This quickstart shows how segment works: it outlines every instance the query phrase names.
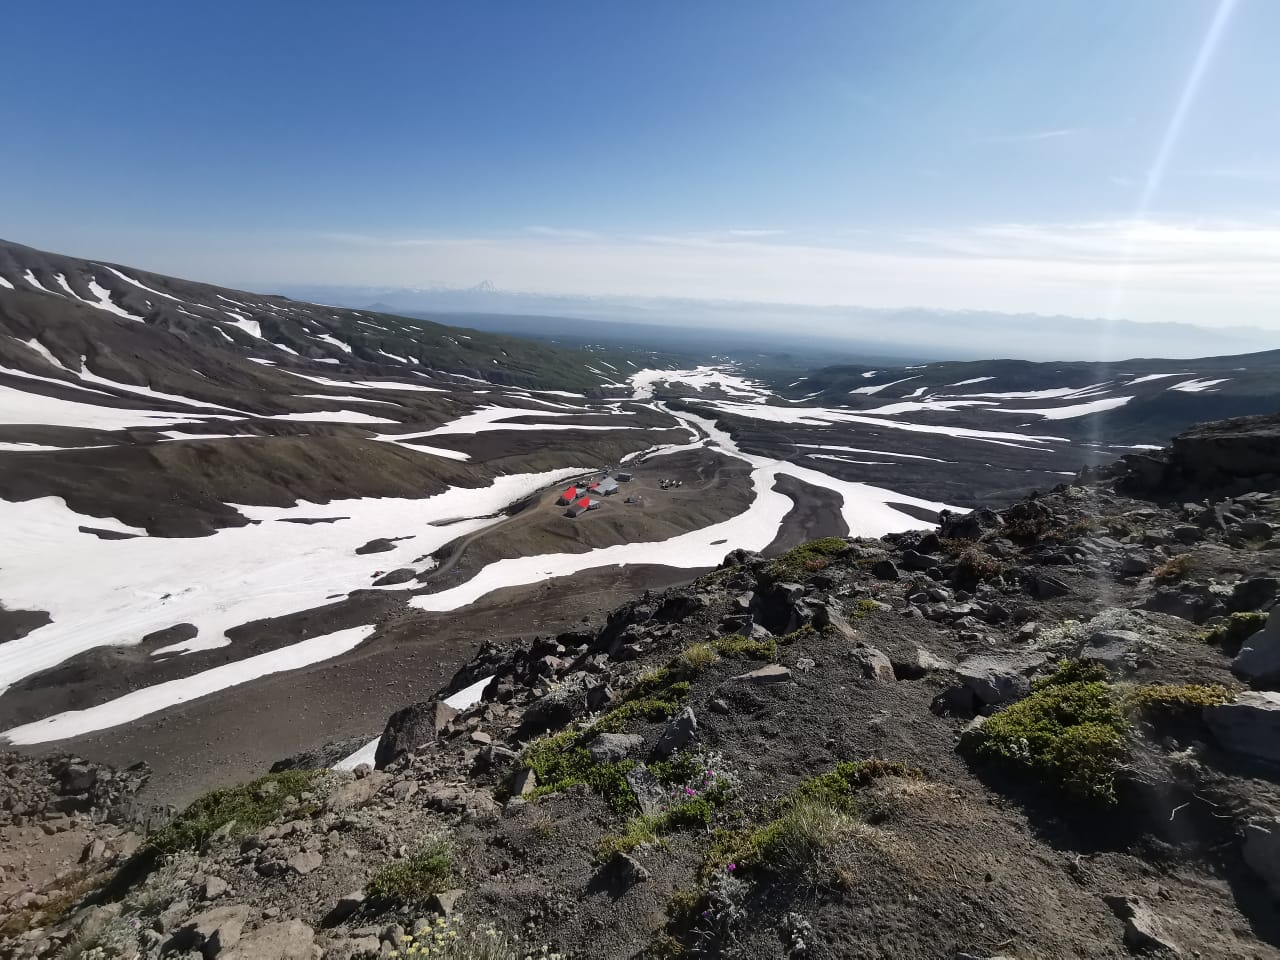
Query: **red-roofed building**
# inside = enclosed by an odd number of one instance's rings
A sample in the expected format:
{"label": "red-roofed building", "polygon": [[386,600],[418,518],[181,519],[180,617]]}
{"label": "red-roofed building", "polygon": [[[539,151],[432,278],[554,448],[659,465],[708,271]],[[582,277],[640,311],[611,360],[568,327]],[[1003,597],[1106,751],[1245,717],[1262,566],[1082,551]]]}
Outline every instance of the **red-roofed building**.
{"label": "red-roofed building", "polygon": [[574,502],[579,497],[579,492],[576,486],[570,486],[562,493],[557,501],[558,505],[567,505]]}

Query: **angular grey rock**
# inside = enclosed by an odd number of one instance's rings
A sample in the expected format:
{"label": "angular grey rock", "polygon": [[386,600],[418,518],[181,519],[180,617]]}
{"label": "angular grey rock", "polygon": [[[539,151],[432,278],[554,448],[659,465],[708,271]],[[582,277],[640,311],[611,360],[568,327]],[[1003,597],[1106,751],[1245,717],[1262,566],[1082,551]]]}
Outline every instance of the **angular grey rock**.
{"label": "angular grey rock", "polygon": [[586,746],[592,759],[597,762],[612,762],[619,761],[636,752],[643,746],[644,738],[637,734],[601,733]]}
{"label": "angular grey rock", "polygon": [[1203,708],[1203,716],[1212,734],[1224,749],[1253,758],[1280,764],[1280,693],[1247,691],[1238,695],[1234,702]]}
{"label": "angular grey rock", "polygon": [[194,947],[208,960],[222,956],[239,942],[244,925],[250,913],[248,905],[237,904],[213,908],[198,915],[176,933],[174,940],[179,949]]}
{"label": "angular grey rock", "polygon": [[640,808],[642,814],[650,816],[660,812],[670,802],[670,793],[643,764],[639,764],[623,775]]}
{"label": "angular grey rock", "polygon": [[791,671],[783,665],[771,664],[750,672],[736,676],[732,679],[755,684],[768,684],[791,681]]}
{"label": "angular grey rock", "polygon": [[1280,901],[1280,818],[1256,818],[1246,821],[1242,830],[1243,838],[1242,851],[1245,861],[1266,884],[1275,900]]}
{"label": "angular grey rock", "polygon": [[859,667],[866,678],[883,683],[895,682],[896,678],[891,661],[883,652],[873,647],[860,645],[853,649],[851,656],[853,660]]}
{"label": "angular grey rock", "polygon": [[932,653],[922,648],[916,648],[915,665],[917,669],[926,672],[936,672],[951,671],[955,669],[954,665],[938,657]]}
{"label": "angular grey rock", "polygon": [[1024,576],[1024,585],[1028,593],[1038,599],[1045,600],[1067,595],[1071,593],[1069,586],[1061,579],[1047,575],[1034,573],[1030,573]]}
{"label": "angular grey rock", "polygon": [[391,714],[375,752],[375,767],[381,769],[398,757],[413,750],[421,744],[434,740],[459,711],[442,702],[428,701],[410,705]]}
{"label": "angular grey rock", "polygon": [[202,897],[206,900],[214,900],[224,895],[229,888],[227,882],[221,878],[216,876],[209,876],[205,880],[202,886]]}
{"label": "angular grey rock", "polygon": [[1048,658],[1046,654],[1026,654],[1014,657],[980,656],[961,662],[956,669],[960,677],[962,686],[967,687],[982,705],[993,706],[1025,696],[1031,690],[1028,675],[1033,669],[1045,663]]}
{"label": "angular grey rock", "polygon": [[1180,955],[1181,951],[1177,945],[1166,936],[1160,919],[1141,898],[1127,895],[1107,895],[1102,898],[1117,917],[1124,921],[1124,942],[1133,951],[1140,951],[1152,949],[1162,949]]}
{"label": "angular grey rock", "polygon": [[510,788],[512,795],[517,797],[526,796],[534,791],[537,786],[537,778],[535,772],[528,768],[522,768],[515,771],[512,775],[510,783]]}
{"label": "angular grey rock", "polygon": [[269,923],[245,935],[233,948],[222,955],[225,960],[313,960],[315,941],[314,931],[305,923],[299,920]]}
{"label": "angular grey rock", "polygon": [[427,902],[428,908],[442,916],[450,916],[455,910],[456,904],[466,891],[462,889],[451,889],[432,895]]}
{"label": "angular grey rock", "polygon": [[1136,656],[1134,650],[1145,640],[1139,633],[1126,630],[1106,630],[1093,633],[1078,653],[1081,659],[1094,660],[1112,669],[1117,669],[1131,665]]}
{"label": "angular grey rock", "polygon": [[320,867],[323,863],[323,857],[318,853],[305,851],[296,854],[287,861],[289,869],[300,875],[307,875]]}
{"label": "angular grey rock", "polygon": [[1150,555],[1140,550],[1129,550],[1122,554],[1118,561],[1118,573],[1124,576],[1141,576],[1151,571],[1153,565]]}
{"label": "angular grey rock", "polygon": [[909,549],[903,552],[900,565],[902,569],[915,572],[924,572],[938,566],[940,562],[937,557],[921,553],[913,549]]}
{"label": "angular grey rock", "polygon": [[871,568],[872,575],[878,579],[889,581],[896,581],[901,577],[897,567],[892,560],[887,559],[883,559],[876,562]]}
{"label": "angular grey rock", "polygon": [[625,890],[650,879],[650,872],[634,858],[624,853],[614,853],[596,872],[597,879],[620,890]]}
{"label": "angular grey rock", "polygon": [[62,771],[60,777],[60,791],[64,794],[81,794],[92,790],[98,779],[98,769],[88,764],[82,763],[70,763]]}
{"label": "angular grey rock", "polygon": [[653,755],[661,759],[667,758],[690,742],[697,730],[697,723],[695,715],[691,707],[685,706],[676,717],[670,720],[653,749]]}
{"label": "angular grey rock", "polygon": [[1272,609],[1263,628],[1245,641],[1231,665],[1232,672],[1256,687],[1275,690],[1280,684],[1280,606]]}
{"label": "angular grey rock", "polygon": [[805,588],[802,584],[791,582],[783,582],[775,585],[774,589],[774,593],[787,603],[793,603],[803,598],[805,592]]}
{"label": "angular grey rock", "polygon": [[339,898],[335,904],[325,916],[322,922],[323,926],[336,926],[355,914],[362,906],[365,900],[365,892],[361,890],[356,890]]}

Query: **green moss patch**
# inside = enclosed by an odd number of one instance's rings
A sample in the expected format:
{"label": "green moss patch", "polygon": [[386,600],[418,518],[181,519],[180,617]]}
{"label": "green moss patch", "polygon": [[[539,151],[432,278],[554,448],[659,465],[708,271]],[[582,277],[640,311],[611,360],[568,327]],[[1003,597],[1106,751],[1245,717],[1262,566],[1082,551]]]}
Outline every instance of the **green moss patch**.
{"label": "green moss patch", "polygon": [[783,554],[766,565],[763,572],[764,579],[771,583],[778,583],[799,580],[807,575],[829,566],[833,560],[848,549],[848,545],[843,539],[834,537],[816,539],[802,544]]}

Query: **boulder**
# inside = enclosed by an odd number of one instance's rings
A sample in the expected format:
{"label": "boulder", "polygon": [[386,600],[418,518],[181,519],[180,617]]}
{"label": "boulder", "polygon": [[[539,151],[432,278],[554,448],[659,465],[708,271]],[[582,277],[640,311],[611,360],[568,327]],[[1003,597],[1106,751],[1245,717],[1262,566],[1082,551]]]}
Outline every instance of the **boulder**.
{"label": "boulder", "polygon": [[1002,524],[1000,516],[988,508],[979,508],[968,513],[957,515],[947,511],[942,511],[939,516],[939,531],[942,538],[957,540],[976,540],[981,538],[985,532],[998,529]]}
{"label": "boulder", "polygon": [[1135,649],[1145,640],[1140,634],[1127,630],[1101,630],[1093,633],[1078,653],[1081,659],[1094,660],[1113,670],[1117,670],[1132,666],[1136,658]]}
{"label": "boulder", "polygon": [[888,559],[883,559],[876,562],[871,568],[871,574],[878,579],[889,581],[897,581],[900,577],[899,570],[892,560]]}
{"label": "boulder", "polygon": [[208,960],[217,957],[227,957],[229,950],[235,947],[240,940],[242,931],[251,909],[246,905],[236,904],[209,909],[198,915],[174,934],[173,946],[180,950],[195,948]]}
{"label": "boulder", "polygon": [[537,778],[535,772],[528,768],[522,768],[515,771],[512,775],[510,783],[511,794],[516,797],[526,796],[534,791],[537,786]]}
{"label": "boulder", "polygon": [[1271,611],[1263,628],[1246,640],[1231,665],[1232,672],[1256,687],[1275,690],[1280,684],[1280,607],[1275,607]]}
{"label": "boulder", "polygon": [[927,554],[923,554],[913,549],[909,549],[903,552],[900,564],[901,568],[913,572],[924,572],[940,564],[938,558]]}
{"label": "boulder", "polygon": [[64,767],[60,776],[60,792],[65,795],[78,794],[83,794],[93,789],[98,780],[98,768],[87,763],[73,762]]}
{"label": "boulder", "polygon": [[642,763],[623,774],[640,808],[642,814],[649,816],[659,813],[669,803],[670,793]]}
{"label": "boulder", "polygon": [[1116,916],[1124,922],[1124,943],[1134,952],[1154,949],[1166,950],[1180,956],[1181,950],[1165,933],[1162,921],[1141,898],[1123,895],[1107,895],[1103,899]]}
{"label": "boulder", "polygon": [[360,547],[356,548],[354,552],[358,555],[366,555],[381,552],[386,552],[394,549],[394,544],[390,539],[384,538],[378,538],[369,541]]}
{"label": "boulder", "polygon": [[408,582],[414,579],[416,575],[416,571],[412,568],[405,568],[394,569],[373,581],[373,586],[381,586],[396,585]]}
{"label": "boulder", "polygon": [[697,729],[697,723],[695,715],[691,707],[685,706],[676,717],[670,720],[653,749],[653,755],[661,759],[669,757],[675,752],[688,744],[692,739]]}
{"label": "boulder", "polygon": [[852,652],[852,659],[860,668],[864,676],[868,679],[883,683],[895,682],[896,676],[891,661],[883,652],[876,648],[864,645],[858,645]]}
{"label": "boulder", "polygon": [[1214,737],[1224,749],[1258,760],[1280,763],[1280,693],[1247,691],[1237,696],[1234,702],[1203,708],[1203,716]]}
{"label": "boulder", "polygon": [[451,916],[455,911],[457,902],[466,892],[462,889],[450,889],[433,894],[427,901],[428,909],[441,916]]}
{"label": "boulder", "polygon": [[619,894],[640,883],[647,881],[650,877],[650,872],[634,858],[624,853],[616,852],[597,870],[593,882],[612,890]]}
{"label": "boulder", "polygon": [[449,722],[459,712],[441,701],[428,701],[410,705],[391,714],[375,752],[375,767],[381,769],[398,757],[415,749],[421,744],[434,740]]}
{"label": "boulder", "polygon": [[644,738],[637,734],[601,733],[588,744],[587,749],[592,759],[596,762],[614,762],[622,760],[628,756],[637,752],[644,745]]}
{"label": "boulder", "polygon": [[1242,831],[1243,836],[1242,851],[1245,861],[1266,884],[1275,900],[1280,901],[1280,818],[1272,818],[1255,818],[1247,821],[1244,825]]}
{"label": "boulder", "polygon": [[1030,689],[1029,673],[1045,663],[1048,658],[1046,654],[1025,654],[1018,656],[984,656],[974,657],[960,663],[956,669],[962,685],[971,691],[981,705],[990,707],[1026,696]]}
{"label": "boulder", "polygon": [[296,854],[287,861],[288,868],[299,875],[307,875],[320,867],[323,863],[323,856],[315,852],[304,851]]}
{"label": "boulder", "polygon": [[224,960],[313,960],[315,941],[314,931],[305,923],[298,919],[281,922],[268,923],[244,936],[235,947],[221,955]]}
{"label": "boulder", "polygon": [[339,898],[335,904],[325,916],[322,922],[324,926],[336,926],[355,914],[362,906],[365,900],[365,894],[363,890],[356,890]]}
{"label": "boulder", "polygon": [[1039,573],[1027,573],[1023,579],[1024,588],[1032,596],[1041,600],[1045,600],[1067,595],[1071,593],[1069,586],[1059,578]]}

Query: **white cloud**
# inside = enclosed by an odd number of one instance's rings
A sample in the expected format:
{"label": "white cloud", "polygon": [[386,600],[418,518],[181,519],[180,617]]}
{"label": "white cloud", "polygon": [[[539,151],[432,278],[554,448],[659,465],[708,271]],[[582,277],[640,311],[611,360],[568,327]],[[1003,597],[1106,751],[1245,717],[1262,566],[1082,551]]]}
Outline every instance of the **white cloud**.
{"label": "white cloud", "polygon": [[1082,132],[1077,128],[1057,128],[1053,129],[997,134],[978,137],[976,142],[985,143],[1025,143],[1072,137]]}

